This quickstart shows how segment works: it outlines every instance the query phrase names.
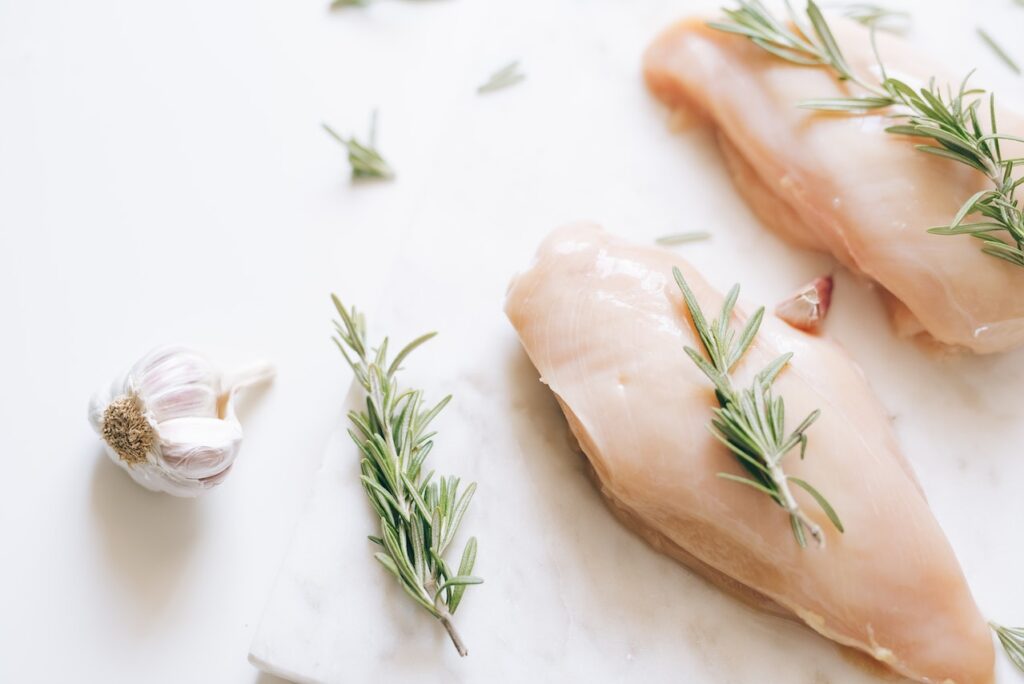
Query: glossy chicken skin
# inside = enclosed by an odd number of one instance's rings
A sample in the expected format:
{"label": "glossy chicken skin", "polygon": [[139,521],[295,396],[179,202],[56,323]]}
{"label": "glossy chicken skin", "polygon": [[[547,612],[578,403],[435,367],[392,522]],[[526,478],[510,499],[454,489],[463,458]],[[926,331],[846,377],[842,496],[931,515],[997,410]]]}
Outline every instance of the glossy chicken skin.
{"label": "glossy chicken skin", "polygon": [[716,476],[720,472],[744,474],[734,458],[706,429],[715,401],[711,385],[683,351],[684,345],[700,347],[670,268],[679,265],[705,312],[718,310],[722,299],[691,266],[665,250],[630,245],[589,224],[560,228],[546,239],[529,269],[515,278],[507,295],[506,312],[543,381],[554,392],[614,511],[654,546],[759,607],[797,617],[824,636],[867,653],[902,674],[923,682],[988,683],[993,675],[993,648],[988,629],[974,602],[956,558],[896,444],[887,417],[855,363],[835,343],[800,332],[768,316],[754,344],[734,372],[741,386],[783,351],[794,351],[795,356],[774,387],[785,400],[789,426],[818,407],[823,414],[810,430],[806,460],[792,454],[783,462],[789,473],[811,482],[830,500],[842,518],[847,532],[839,534],[805,492],[794,492],[802,508],[826,530],[826,548],[798,547],[785,512],[765,495]]}
{"label": "glossy chicken skin", "polygon": [[[1003,351],[1024,344],[1024,269],[980,253],[980,242],[968,236],[937,236],[926,233],[929,227],[949,224],[964,201],[989,183],[982,175],[967,166],[919,152],[910,139],[884,132],[894,121],[881,115],[830,114],[798,108],[800,101],[864,94],[840,84],[826,69],[798,66],[769,54],[742,37],[710,29],[695,18],[673,26],[655,41],[645,57],[645,77],[654,94],[672,107],[700,114],[711,121],[737,187],[765,224],[797,245],[831,253],[843,264],[876,280],[885,290],[898,331],[905,336],[926,332],[944,344],[984,353]],[[927,61],[896,38],[880,37],[880,50],[890,74],[915,85],[932,78],[957,85],[963,78]],[[838,40],[854,69],[877,82],[878,75],[866,30],[850,21],[832,20]],[[1024,132],[1020,117],[1000,110],[1000,130],[1019,134]]]}

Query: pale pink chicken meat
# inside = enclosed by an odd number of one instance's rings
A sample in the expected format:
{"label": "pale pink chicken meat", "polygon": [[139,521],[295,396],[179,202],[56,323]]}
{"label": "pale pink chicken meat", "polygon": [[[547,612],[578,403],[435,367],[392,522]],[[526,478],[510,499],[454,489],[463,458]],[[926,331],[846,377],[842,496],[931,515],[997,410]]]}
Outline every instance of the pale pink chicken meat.
{"label": "pale pink chicken meat", "polygon": [[835,343],[796,330],[768,316],[754,344],[735,370],[738,387],[783,352],[794,352],[793,360],[774,385],[785,401],[789,427],[816,408],[823,412],[810,430],[806,460],[792,453],[784,463],[790,474],[809,481],[830,500],[843,520],[846,534],[840,534],[804,491],[795,493],[802,508],[825,530],[827,546],[802,548],[795,542],[787,513],[764,494],[716,476],[720,472],[744,474],[734,457],[706,429],[716,403],[711,384],[683,351],[684,344],[700,348],[670,269],[679,265],[705,312],[719,309],[722,299],[691,266],[665,250],[631,245],[589,224],[560,228],[546,239],[529,269],[513,279],[505,309],[542,381],[553,391],[613,510],[652,545],[762,609],[797,618],[826,637],[869,654],[901,674],[924,682],[989,683],[993,675],[993,644],[953,552],[896,443],[887,416],[856,364]]}
{"label": "pale pink chicken meat", "polygon": [[[723,155],[739,191],[766,225],[799,246],[829,252],[844,265],[871,278],[884,288],[898,332],[906,336],[925,332],[944,344],[983,353],[999,352],[1024,344],[1024,268],[980,253],[980,242],[968,236],[938,236],[927,233],[927,228],[948,224],[965,201],[989,182],[970,167],[914,150],[914,140],[884,132],[895,121],[881,114],[861,115],[830,114],[798,108],[803,100],[864,95],[838,81],[826,69],[795,65],[766,52],[743,37],[710,29],[703,20],[693,19],[674,25],[656,40],[645,56],[645,77],[652,92],[671,107],[701,115],[714,126]],[[963,77],[929,61],[895,38],[880,37],[880,51],[889,73],[917,86],[931,79],[957,87]],[[877,83],[878,71],[866,29],[846,20],[830,20],[850,65]],[[1024,130],[1021,119],[1009,111],[999,111],[1000,131],[1021,134]]]}

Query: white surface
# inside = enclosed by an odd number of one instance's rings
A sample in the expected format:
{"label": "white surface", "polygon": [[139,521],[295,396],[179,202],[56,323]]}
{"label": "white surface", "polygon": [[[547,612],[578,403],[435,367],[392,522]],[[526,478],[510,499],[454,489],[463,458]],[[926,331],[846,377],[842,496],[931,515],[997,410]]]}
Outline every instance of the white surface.
{"label": "white surface", "polygon": [[[705,130],[675,135],[666,130],[666,113],[646,96],[637,75],[639,51],[673,12],[670,3],[625,14],[612,3],[598,3],[576,20],[572,51],[562,49],[563,17],[577,2],[551,0],[545,5],[556,20],[525,10],[490,17],[508,32],[487,47],[487,52],[520,56],[530,77],[514,90],[479,99],[467,92],[454,109],[439,172],[423,209],[406,232],[390,298],[371,312],[371,328],[398,341],[435,328],[442,334],[407,362],[406,384],[456,396],[441,420],[430,467],[480,482],[480,489],[462,530],[481,539],[477,571],[487,583],[469,590],[456,619],[472,655],[460,662],[439,626],[411,604],[369,557],[374,523],[356,479],[358,454],[339,423],[328,445],[312,497],[252,646],[254,663],[299,681],[673,681],[762,682],[768,669],[773,681],[865,683],[879,680],[809,630],[751,612],[649,548],[611,518],[587,476],[555,402],[538,380],[500,309],[508,278],[526,265],[541,236],[559,222],[580,217],[600,219],[609,229],[643,242],[676,230],[710,229],[714,239],[678,249],[723,289],[740,278],[749,301],[771,304],[813,276],[835,268],[828,259],[789,249],[759,226],[735,195]],[[1024,473],[1014,444],[1024,433],[1017,396],[1024,381],[1023,352],[992,359],[944,357],[892,338],[879,301],[867,286],[840,272],[829,332],[851,348],[894,416],[900,437],[954,546],[986,615],[1009,622],[1024,612],[1024,595],[1017,580],[1023,557],[1018,546],[1023,508],[1013,489]],[[999,655],[1000,682],[1016,681],[1009,664]]]}
{"label": "white surface", "polygon": [[[750,645],[808,655],[792,668],[844,668],[831,646],[800,630],[756,617],[650,551],[615,525],[584,478],[551,402],[535,383],[499,308],[507,276],[525,263],[543,232],[561,221],[588,216],[638,240],[681,229],[710,228],[716,239],[685,250],[721,286],[734,277],[711,267],[734,258],[773,265],[744,278],[748,298],[769,302],[829,262],[788,249],[757,226],[728,188],[716,155],[701,132],[672,136],[639,82],[637,60],[648,35],[691,4],[666,0],[378,1],[373,7],[329,14],[321,2],[37,2],[0,0],[0,289],[5,299],[1,352],[5,493],[0,499],[0,682],[251,682],[259,678],[244,657],[324,449],[337,457],[346,445],[337,436],[349,376],[329,342],[329,290],[377,313],[374,329],[404,336],[436,326],[443,334],[410,370],[409,379],[457,396],[442,422],[437,466],[478,479],[482,488],[465,527],[481,538],[480,570],[489,583],[469,594],[459,619],[474,656],[456,664],[445,641],[374,577],[357,589],[386,616],[369,633],[400,625],[427,640],[412,646],[452,672],[477,673],[500,635],[560,635],[535,657],[570,655],[584,669],[595,644],[627,674],[665,663],[669,648],[695,680],[746,682],[762,671],[735,655]],[[1008,622],[1024,620],[1019,550],[1024,503],[1013,491],[1024,475],[1018,402],[1022,358],[936,360],[890,338],[877,301],[860,285],[841,275],[831,333],[849,345],[894,413],[908,452],[964,564],[983,609]],[[173,340],[205,349],[226,366],[267,355],[280,368],[277,384],[241,407],[247,440],[231,478],[203,500],[181,501],[143,491],[105,459],[84,417],[88,395],[150,347]],[[321,120],[361,133],[372,106],[381,107],[381,147],[400,174],[392,184],[351,187],[345,178],[343,153],[317,128]],[[918,40],[964,35],[978,12],[1004,41],[1019,15],[993,0],[918,13]],[[433,191],[405,251],[429,256],[412,288],[380,287],[393,265],[401,228],[422,203],[417,189],[429,178]],[[507,539],[526,549],[550,548],[590,573],[583,584],[553,583],[550,568],[515,565]],[[524,621],[564,602],[606,619],[645,621],[624,631],[644,638],[628,645],[601,624]],[[471,92],[490,72],[518,56],[530,78],[515,89],[478,100]],[[1012,83],[989,54],[969,40],[947,52],[993,68],[998,83]],[[502,513],[503,476],[534,475],[510,487],[515,517]],[[470,427],[497,416],[482,453]],[[626,570],[648,572],[666,582],[638,589]],[[377,570],[362,556],[350,560],[351,573]],[[458,149],[434,151],[441,129]],[[368,531],[358,519],[343,529],[361,536]],[[725,194],[726,204],[708,204],[710,192]],[[679,607],[661,605],[669,595],[686,599]],[[517,614],[502,633],[492,623]]]}

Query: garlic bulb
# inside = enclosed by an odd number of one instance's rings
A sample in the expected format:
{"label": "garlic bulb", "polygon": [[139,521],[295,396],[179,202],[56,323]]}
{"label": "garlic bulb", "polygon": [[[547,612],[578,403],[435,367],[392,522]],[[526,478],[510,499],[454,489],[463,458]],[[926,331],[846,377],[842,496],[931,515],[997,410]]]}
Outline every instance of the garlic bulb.
{"label": "garlic bulb", "polygon": [[136,482],[149,489],[186,497],[195,496],[219,483],[225,478],[237,455],[242,441],[241,426],[234,413],[234,398],[241,388],[273,378],[273,367],[264,362],[226,378],[202,355],[182,347],[163,347],[152,351],[133,365],[126,374],[95,394],[90,403],[88,419],[102,438],[111,459],[127,471]]}

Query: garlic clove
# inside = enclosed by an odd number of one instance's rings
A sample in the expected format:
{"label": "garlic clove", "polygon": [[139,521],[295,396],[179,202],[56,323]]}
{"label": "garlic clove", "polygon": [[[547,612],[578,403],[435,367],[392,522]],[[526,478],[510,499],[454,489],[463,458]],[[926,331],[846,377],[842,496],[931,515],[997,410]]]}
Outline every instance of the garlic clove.
{"label": "garlic clove", "polygon": [[832,276],[822,276],[815,279],[776,306],[775,315],[794,328],[808,332],[818,333],[829,311],[834,284]]}
{"label": "garlic clove", "polygon": [[197,415],[215,417],[217,413],[217,401],[221,391],[221,374],[205,357],[189,349],[177,346],[166,346],[154,350],[138,361],[128,373],[129,380],[143,399],[157,422],[181,417]]}
{"label": "garlic clove", "polygon": [[195,482],[186,478],[179,478],[170,470],[163,467],[156,463],[147,463],[138,466],[125,468],[130,477],[138,484],[154,492],[162,492],[181,497],[194,497],[203,492],[205,488],[196,486]]}
{"label": "garlic clove", "polygon": [[160,423],[159,427],[161,460],[178,475],[195,480],[217,476],[231,465],[238,453],[242,440],[242,430],[238,421],[201,417],[189,418],[180,418]]}

